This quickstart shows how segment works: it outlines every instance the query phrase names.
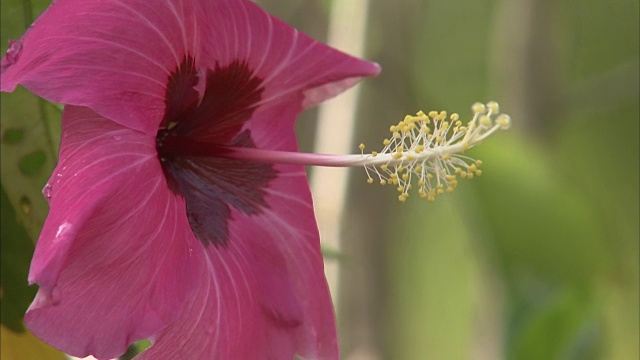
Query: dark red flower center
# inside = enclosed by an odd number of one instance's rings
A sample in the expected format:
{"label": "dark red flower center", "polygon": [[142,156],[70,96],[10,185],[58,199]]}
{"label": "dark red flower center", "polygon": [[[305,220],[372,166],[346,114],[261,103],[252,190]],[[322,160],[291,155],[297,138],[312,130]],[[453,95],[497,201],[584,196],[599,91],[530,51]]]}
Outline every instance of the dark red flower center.
{"label": "dark red flower center", "polygon": [[[185,198],[188,220],[195,235],[206,245],[227,246],[229,241],[228,223],[232,215],[232,208],[245,215],[258,215],[266,206],[264,190],[277,174],[271,165],[254,162],[229,159],[224,157],[225,150],[217,150],[216,146],[255,147],[249,130],[243,130],[244,123],[250,119],[262,97],[262,80],[254,75],[246,63],[237,61],[225,67],[217,66],[213,69],[197,70],[193,58],[187,57],[168,79],[165,115],[156,138],[156,147],[169,188],[175,193]],[[213,145],[205,147],[198,145],[204,143]]]}

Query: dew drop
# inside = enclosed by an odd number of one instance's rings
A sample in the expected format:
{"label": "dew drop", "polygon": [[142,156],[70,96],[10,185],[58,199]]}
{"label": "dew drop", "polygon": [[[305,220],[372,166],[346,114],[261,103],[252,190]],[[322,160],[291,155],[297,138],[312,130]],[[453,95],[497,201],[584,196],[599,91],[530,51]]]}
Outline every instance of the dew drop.
{"label": "dew drop", "polygon": [[20,199],[20,208],[23,212],[24,214],[29,215],[31,212],[33,208],[33,206],[29,198],[23,195]]}
{"label": "dew drop", "polygon": [[[52,183],[48,182],[43,189],[42,192],[47,201],[51,200],[53,189]],[[56,175],[59,177],[63,176],[59,173]]]}
{"label": "dew drop", "polygon": [[6,61],[10,64],[14,64],[18,59],[22,49],[22,42],[18,40],[9,40],[9,45],[10,45],[6,53]]}

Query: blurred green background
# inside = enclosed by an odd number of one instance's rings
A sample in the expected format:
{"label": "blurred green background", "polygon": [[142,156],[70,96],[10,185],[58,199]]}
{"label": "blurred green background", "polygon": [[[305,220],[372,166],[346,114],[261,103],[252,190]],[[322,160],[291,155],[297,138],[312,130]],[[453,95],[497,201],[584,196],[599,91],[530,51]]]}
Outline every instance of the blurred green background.
{"label": "blurred green background", "polygon": [[[502,0],[453,1],[449,0],[371,0],[361,14],[368,14],[366,57],[383,65],[381,76],[363,81],[355,143],[380,144],[389,125],[418,110],[446,110],[468,116],[472,102],[495,100],[513,117],[513,129],[496,135],[469,154],[484,161],[484,176],[461,183],[456,191],[430,204],[413,197],[401,205],[392,190],[367,185],[363,174],[354,170],[348,199],[341,261],[341,278],[341,291],[336,303],[344,359],[639,359],[639,350],[639,117],[639,5],[637,0]],[[2,94],[2,295],[3,341],[22,329],[20,318],[35,291],[25,287],[28,259],[48,207],[39,193],[54,165],[59,138],[59,111],[22,90],[12,94]],[[319,40],[325,40],[332,2],[317,0],[296,1],[262,0],[264,8]],[[2,53],[9,39],[17,39],[48,1],[2,0]],[[299,130],[303,150],[312,150],[316,110],[302,115]],[[7,341],[2,342],[3,360],[7,355]]]}

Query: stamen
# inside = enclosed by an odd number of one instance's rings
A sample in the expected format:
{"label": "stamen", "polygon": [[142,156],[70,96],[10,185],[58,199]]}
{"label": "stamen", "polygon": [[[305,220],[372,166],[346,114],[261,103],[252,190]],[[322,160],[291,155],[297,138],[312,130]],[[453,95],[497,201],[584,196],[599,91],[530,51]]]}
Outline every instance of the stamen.
{"label": "stamen", "polygon": [[466,150],[478,144],[499,129],[509,129],[511,121],[508,115],[499,113],[499,106],[497,102],[492,101],[486,104],[476,103],[472,105],[473,117],[468,123],[463,125],[458,114],[454,113],[447,117],[447,112],[430,111],[427,115],[420,110],[415,116],[409,115],[395,125],[390,126],[391,137],[383,141],[383,149],[376,154],[376,159],[369,157],[370,162],[364,165],[369,184],[374,181],[369,174],[376,174],[381,185],[394,184],[399,194],[398,199],[402,202],[406,201],[414,183],[420,197],[432,201],[439,195],[452,191],[458,186],[458,178],[467,179],[482,175],[482,161],[463,155]]}

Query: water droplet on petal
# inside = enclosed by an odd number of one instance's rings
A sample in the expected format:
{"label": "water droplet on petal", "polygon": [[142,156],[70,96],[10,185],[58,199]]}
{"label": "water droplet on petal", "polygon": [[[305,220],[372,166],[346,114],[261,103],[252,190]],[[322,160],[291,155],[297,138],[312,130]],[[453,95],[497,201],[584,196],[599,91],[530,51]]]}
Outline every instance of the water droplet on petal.
{"label": "water droplet on petal", "polygon": [[[48,201],[51,199],[52,195],[52,191],[53,187],[51,183],[49,182],[48,182],[43,189],[42,192],[47,201]],[[63,175],[59,173],[58,172],[57,176],[60,177]]]}
{"label": "water droplet on petal", "polygon": [[14,64],[18,60],[20,53],[22,49],[22,42],[19,40],[9,40],[9,45],[10,45],[6,53],[6,61],[10,64]]}

